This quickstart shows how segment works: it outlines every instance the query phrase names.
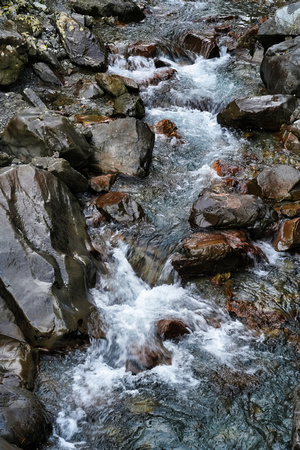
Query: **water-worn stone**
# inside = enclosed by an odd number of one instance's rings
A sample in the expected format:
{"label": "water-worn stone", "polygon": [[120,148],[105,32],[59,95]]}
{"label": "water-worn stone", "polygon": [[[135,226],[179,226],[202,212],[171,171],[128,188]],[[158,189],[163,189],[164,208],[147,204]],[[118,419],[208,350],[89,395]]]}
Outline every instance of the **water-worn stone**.
{"label": "water-worn stone", "polygon": [[263,232],[263,230],[277,218],[277,213],[271,207],[267,205],[258,197],[254,195],[241,195],[235,194],[217,193],[209,189],[205,189],[199,196],[198,200],[193,205],[189,219],[190,223],[193,228],[244,228],[249,230],[257,236]]}
{"label": "water-worn stone", "polygon": [[200,232],[192,234],[190,237],[183,241],[183,254],[175,254],[172,258],[172,264],[175,269],[181,276],[186,278],[204,275],[213,275],[219,273],[230,272],[236,270],[240,270],[253,263],[253,257],[259,258],[263,258],[264,256],[261,250],[248,241],[245,233],[240,230],[229,230],[220,232]]}
{"label": "water-worn stone", "polygon": [[247,189],[250,194],[257,195],[265,199],[271,200],[279,202],[285,200],[300,200],[300,171],[288,165],[278,165],[271,168],[263,170],[259,175],[249,182],[247,184]]}
{"label": "water-worn stone", "polygon": [[52,174],[29,165],[23,165],[0,170],[0,219],[3,231],[0,235],[0,264],[1,268],[0,293],[11,311],[15,314],[16,320],[26,339],[33,346],[42,346],[50,348],[62,343],[63,339],[73,333],[86,333],[88,318],[93,306],[88,297],[87,288],[95,283],[96,267],[90,253],[91,248],[85,226],[85,221],[79,204],[62,182]]}
{"label": "water-worn stone", "polygon": [[170,365],[172,361],[172,355],[170,351],[166,349],[159,339],[154,342],[150,342],[143,345],[138,346],[138,345],[132,347],[128,352],[126,364],[126,371],[130,371],[134,374],[137,374],[143,371],[152,369],[154,367],[161,364]]}
{"label": "water-worn stone", "polygon": [[27,108],[16,114],[9,122],[2,136],[1,144],[3,151],[18,158],[27,163],[31,161],[33,157],[46,156],[53,156],[54,153],[58,152],[59,156],[67,160],[71,166],[77,169],[82,169],[87,165],[90,155],[90,148],[87,142],[83,136],[77,133],[73,126],[66,117],[57,114],[52,111],[39,108]]}
{"label": "water-worn stone", "polygon": [[200,55],[207,59],[213,58],[215,57],[219,57],[220,54],[219,49],[216,43],[214,34],[210,35],[199,35],[192,33],[187,33],[180,37],[179,40],[182,47],[186,50],[188,50],[198,55]]}
{"label": "water-worn stone", "polygon": [[127,89],[124,83],[120,77],[114,75],[110,75],[106,73],[99,73],[95,75],[95,79],[98,84],[105,92],[114,97],[118,97],[121,95],[128,93]]}
{"label": "water-worn stone", "polygon": [[143,42],[136,42],[136,43],[129,45],[127,49],[129,55],[146,57],[147,58],[154,58],[156,54],[157,48],[156,44],[147,43]]}
{"label": "water-worn stone", "polygon": [[88,68],[100,71],[106,71],[107,67],[107,51],[102,43],[92,34],[90,30],[62,11],[58,16],[56,23],[65,49],[71,61],[80,66],[88,67]]}
{"label": "water-worn stone", "polygon": [[294,219],[283,222],[272,243],[273,247],[278,251],[287,251],[300,246],[300,218],[294,218]]}
{"label": "water-worn stone", "polygon": [[127,93],[117,97],[114,101],[114,109],[117,116],[123,116],[134,117],[140,120],[145,114],[145,109],[144,104],[141,98],[137,95]]}
{"label": "water-worn stone", "polygon": [[120,192],[109,192],[111,193],[104,194],[100,196],[95,199],[95,203],[97,207],[108,219],[124,224],[128,222],[130,223],[138,221],[147,220],[147,217],[142,207],[128,194]]}
{"label": "water-worn stone", "polygon": [[64,182],[73,194],[83,193],[88,190],[88,182],[86,178],[80,173],[71,167],[71,165],[66,160],[62,158],[44,157],[32,158],[31,163],[37,167],[46,170],[54,175]]}
{"label": "water-worn stone", "polygon": [[190,329],[188,325],[181,320],[179,319],[162,319],[157,322],[156,327],[157,334],[162,338],[165,339],[173,339],[177,338],[186,334],[190,334]]}
{"label": "water-worn stone", "polygon": [[300,37],[280,43],[269,48],[265,54],[260,69],[261,78],[266,87],[268,93],[273,94],[288,94],[300,97]]}
{"label": "water-worn stone", "polygon": [[35,394],[24,389],[12,386],[8,386],[0,385],[0,407],[1,425],[0,429],[1,437],[10,443],[19,446],[23,449],[33,450],[46,439],[52,428],[49,416]]}
{"label": "water-worn stone", "polygon": [[148,174],[152,157],[152,152],[154,144],[154,134],[150,129],[147,124],[133,118],[128,118],[124,119],[118,119],[109,123],[94,124],[91,129],[92,133],[91,145],[94,151],[94,154],[90,164],[91,169],[97,172],[110,173],[122,173],[131,176],[136,176],[143,177]]}
{"label": "water-worn stone", "polygon": [[13,83],[18,79],[22,72],[24,65],[28,62],[27,50],[27,46],[25,38],[15,31],[6,30],[2,27],[0,27],[0,86],[7,86]]}
{"label": "water-worn stone", "polygon": [[143,11],[131,0],[75,0],[71,3],[73,7],[78,13],[90,15],[94,17],[105,17],[112,16],[117,17],[120,21],[127,22],[139,22],[145,18]]}
{"label": "water-worn stone", "polygon": [[264,49],[266,50],[273,45],[283,41],[288,37],[295,37],[300,35],[300,3],[299,1],[295,3],[287,5],[277,9],[274,16],[265,21],[260,27],[258,34],[258,38],[259,42],[263,45]]}
{"label": "water-worn stone", "polygon": [[282,124],[289,124],[292,114],[296,108],[297,104],[297,99],[291,95],[264,95],[266,96],[246,97],[236,99],[228,104],[217,116],[217,121],[223,126],[245,129],[254,128],[276,131],[279,130]]}

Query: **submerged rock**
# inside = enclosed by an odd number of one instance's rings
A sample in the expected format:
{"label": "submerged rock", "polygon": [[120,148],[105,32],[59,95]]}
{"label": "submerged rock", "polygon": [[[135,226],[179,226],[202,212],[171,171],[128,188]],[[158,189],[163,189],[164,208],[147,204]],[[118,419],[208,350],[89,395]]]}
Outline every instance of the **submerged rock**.
{"label": "submerged rock", "polygon": [[120,21],[127,22],[139,22],[145,18],[143,11],[131,0],[74,0],[72,3],[74,9],[81,14],[85,14],[90,15],[94,17],[105,17],[112,16],[117,17]]}
{"label": "submerged rock", "polygon": [[104,44],[97,41],[96,37],[92,34],[90,30],[80,23],[62,11],[58,17],[56,23],[65,49],[71,61],[80,66],[88,67],[88,68],[100,71],[107,71],[107,51],[104,47]]}
{"label": "submerged rock", "polygon": [[237,230],[229,230],[220,232],[200,232],[192,234],[190,237],[183,241],[184,254],[177,254],[172,257],[172,265],[182,277],[191,277],[228,272],[235,270],[240,270],[253,263],[255,257],[260,259],[265,257],[260,249],[247,240],[247,236],[243,231]]}
{"label": "submerged rock", "polygon": [[152,158],[152,152],[154,144],[154,134],[150,129],[147,124],[133,118],[127,118],[125,119],[119,119],[109,123],[98,124],[92,125],[92,136],[91,143],[94,150],[94,155],[90,165],[91,169],[97,172],[122,173],[131,176],[145,177],[149,171]]}
{"label": "submerged rock", "polygon": [[300,97],[300,37],[280,43],[269,48],[264,56],[260,69],[261,77],[269,94],[288,94]]}
{"label": "submerged rock", "polygon": [[288,165],[278,165],[271,168],[263,170],[259,175],[249,182],[247,184],[247,189],[249,193],[256,195],[268,200],[272,200],[278,202],[285,200],[300,200],[300,171]]}
{"label": "submerged rock", "polygon": [[[49,416],[35,394],[24,389],[12,386],[6,386],[0,385],[0,397],[1,437],[10,443],[19,446],[23,449],[33,450],[46,439],[52,428],[51,422]],[[1,446],[1,448],[6,449]]]}
{"label": "submerged rock", "polygon": [[65,337],[79,333],[87,333],[87,322],[93,306],[88,297],[88,288],[95,282],[96,268],[95,261],[91,258],[89,240],[85,227],[84,217],[76,200],[60,180],[48,172],[26,165],[0,170],[0,218],[4,232],[0,236],[0,262],[1,268],[0,293],[11,311],[15,314],[16,320],[28,342],[35,347],[40,346],[51,348],[62,343]]}
{"label": "submerged rock", "polygon": [[275,13],[274,16],[265,21],[259,28],[258,37],[259,41],[263,46],[265,50],[277,43],[284,41],[288,37],[295,37],[300,35],[300,2],[298,2],[281,7],[283,8],[278,8]]}
{"label": "submerged rock", "polygon": [[285,251],[290,250],[296,248],[300,246],[300,218],[294,218],[296,219],[289,220],[282,223],[281,226],[272,243],[273,247],[278,251]]}
{"label": "submerged rock", "polygon": [[4,131],[0,144],[3,150],[7,153],[15,156],[26,163],[30,162],[33,158],[38,157],[53,156],[56,152],[61,157],[67,160],[73,168],[80,169],[86,167],[91,154],[89,145],[83,136],[78,133],[66,117],[60,115],[52,111],[39,108],[27,108],[16,114],[9,122]]}
{"label": "submerged rock", "polygon": [[149,342],[139,346],[134,346],[129,350],[127,359],[126,364],[126,371],[130,371],[134,375],[146,370],[149,370],[161,364],[168,365],[172,364],[172,355],[170,351],[166,349],[162,343],[158,340],[154,342]]}
{"label": "submerged rock", "polygon": [[267,95],[263,96],[238,98],[227,105],[217,116],[217,120],[221,125],[234,128],[239,128],[244,129],[255,128],[274,131],[279,130],[282,124],[289,124],[290,122],[291,116],[297,106],[297,99],[291,95]]}
{"label": "submerged rock", "polygon": [[217,193],[209,189],[205,189],[199,196],[198,200],[193,205],[189,219],[190,223],[193,228],[244,228],[249,230],[253,233],[257,235],[261,234],[265,228],[277,219],[277,213],[269,206],[264,203],[260,198],[253,195],[241,195],[235,194]]}

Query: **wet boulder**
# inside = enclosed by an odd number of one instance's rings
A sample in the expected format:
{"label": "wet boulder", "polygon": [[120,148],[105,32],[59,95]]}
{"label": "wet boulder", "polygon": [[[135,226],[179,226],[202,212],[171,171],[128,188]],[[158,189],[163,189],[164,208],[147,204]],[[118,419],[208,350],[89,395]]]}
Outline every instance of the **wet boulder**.
{"label": "wet boulder", "polygon": [[162,364],[167,365],[171,365],[172,361],[172,355],[170,351],[166,349],[158,338],[155,342],[147,342],[143,345],[139,345],[133,346],[128,352],[126,363],[126,371],[130,371],[134,375],[146,370],[149,370],[157,366]]}
{"label": "wet boulder", "polygon": [[300,246],[300,218],[294,218],[294,219],[283,222],[272,243],[273,247],[278,251],[287,251],[296,248]]}
{"label": "wet boulder", "polygon": [[25,38],[21,35],[15,31],[5,30],[1,25],[0,30],[0,86],[6,86],[10,85],[16,81],[22,73],[24,66],[28,62],[27,50],[27,46]]}
{"label": "wet boulder", "polygon": [[300,120],[296,120],[292,125],[288,126],[283,135],[282,140],[284,144],[284,148],[298,155],[300,155]]}
{"label": "wet boulder", "polygon": [[265,21],[259,28],[258,37],[259,42],[263,45],[264,49],[266,50],[270,47],[283,41],[285,41],[286,37],[295,37],[300,35],[300,3],[299,1],[295,3],[287,5],[277,9],[274,16]]}
{"label": "wet boulder", "polygon": [[142,207],[128,194],[120,192],[110,192],[100,196],[95,199],[95,204],[99,211],[104,214],[107,219],[120,223],[124,224],[139,221],[148,221],[147,217]]}
{"label": "wet boulder", "polygon": [[79,205],[75,198],[61,181],[52,174],[29,165],[22,165],[0,170],[0,219],[4,232],[0,234],[0,264],[1,268],[0,293],[9,308],[15,314],[16,321],[28,343],[35,347],[41,346],[49,348],[63,344],[65,338],[74,338],[79,334],[87,333],[87,322],[93,306],[88,295],[88,287],[94,285],[96,273],[96,263],[90,253],[91,248],[85,225],[85,221]]}
{"label": "wet boulder", "polygon": [[51,173],[57,177],[63,182],[64,182],[73,194],[83,193],[88,190],[88,182],[86,178],[80,173],[71,167],[68,161],[62,158],[46,157],[38,157],[32,159],[31,163],[35,166]]}
{"label": "wet boulder", "polygon": [[204,58],[208,59],[221,56],[220,55],[219,49],[216,43],[215,36],[214,34],[205,35],[205,34],[201,35],[195,34],[190,32],[180,36],[179,40],[180,44],[184,49],[189,51],[197,55],[203,56]]}
{"label": "wet boulder", "polygon": [[158,335],[163,339],[174,339],[182,336],[186,334],[190,334],[191,330],[189,326],[186,323],[179,319],[163,319],[159,320],[156,324],[156,330]]}
{"label": "wet boulder", "polygon": [[148,58],[154,58],[156,54],[157,50],[157,48],[156,44],[152,43],[140,42],[136,42],[136,43],[129,45],[127,49],[129,57],[130,56],[140,56]]}
{"label": "wet boulder", "polygon": [[86,167],[91,154],[89,145],[83,136],[78,133],[67,118],[52,111],[39,108],[26,108],[15,115],[9,122],[3,133],[1,143],[2,150],[9,154],[17,157],[26,163],[30,162],[35,157],[39,157],[52,156],[57,153],[61,157],[68,161],[73,168],[80,169]]}
{"label": "wet boulder", "polygon": [[218,232],[201,232],[195,233],[183,241],[182,254],[177,254],[173,255],[171,262],[176,271],[183,277],[186,278],[204,275],[213,275],[219,273],[241,270],[249,265],[253,264],[254,258],[263,258],[264,256],[261,250],[248,241],[245,233],[240,230],[229,230]]}
{"label": "wet boulder", "polygon": [[217,122],[223,126],[241,129],[246,129],[253,128],[274,131],[279,130],[282,124],[289,124],[290,122],[291,116],[297,106],[297,99],[291,95],[264,95],[266,96],[246,97],[236,99],[228,104],[217,116]]}
{"label": "wet boulder", "polygon": [[75,0],[72,4],[73,8],[79,13],[82,14],[90,15],[94,17],[107,17],[111,16],[116,17],[121,21],[126,22],[139,22],[145,18],[143,11],[131,0]]}
{"label": "wet boulder", "polygon": [[261,198],[254,195],[244,195],[221,193],[217,193],[209,189],[205,189],[199,196],[198,200],[194,203],[191,211],[189,220],[192,228],[244,228],[252,232],[252,234],[257,236],[261,234],[267,226],[277,219],[277,213],[269,206],[264,203]]}
{"label": "wet boulder", "polygon": [[145,113],[145,109],[144,104],[141,98],[137,95],[127,93],[117,97],[114,101],[114,108],[116,116],[127,117],[134,117],[138,119],[144,118]]}
{"label": "wet boulder", "polygon": [[[0,431],[1,437],[11,444],[14,444],[28,450],[36,448],[47,438],[52,429],[50,417],[38,399],[33,393],[19,387],[0,385],[0,405],[1,427]],[[6,448],[1,446],[2,449]]]}
{"label": "wet boulder", "polygon": [[59,33],[68,56],[72,62],[80,66],[82,66],[99,71],[107,71],[107,51],[102,43],[93,35],[89,29],[62,11],[58,16],[56,23]]}
{"label": "wet boulder", "polygon": [[93,125],[91,129],[92,135],[91,143],[94,153],[90,165],[91,169],[97,172],[108,173],[121,173],[126,175],[142,177],[146,176],[149,172],[154,142],[154,134],[150,129],[147,124],[134,118],[127,118],[125,119],[118,119],[109,123],[102,123]]}
{"label": "wet boulder", "polygon": [[163,119],[156,124],[155,124],[153,128],[156,134],[164,135],[165,136],[170,139],[174,138],[182,141],[182,137],[177,128],[176,124],[168,119]]}
{"label": "wet boulder", "polygon": [[296,97],[300,97],[300,36],[294,39],[285,41],[269,48],[265,54],[260,68],[260,72],[262,80],[264,83],[268,93],[273,94],[286,94],[295,95]]}
{"label": "wet boulder", "polygon": [[121,95],[128,93],[127,89],[121,77],[116,76],[114,75],[110,75],[106,73],[97,73],[99,74],[95,75],[95,79],[97,83],[100,87],[102,89],[108,94],[114,97],[118,97]]}
{"label": "wet boulder", "polygon": [[247,189],[250,194],[257,195],[265,199],[279,202],[285,200],[300,200],[300,171],[288,165],[278,165],[271,168],[263,170],[259,175],[249,182],[247,184]]}

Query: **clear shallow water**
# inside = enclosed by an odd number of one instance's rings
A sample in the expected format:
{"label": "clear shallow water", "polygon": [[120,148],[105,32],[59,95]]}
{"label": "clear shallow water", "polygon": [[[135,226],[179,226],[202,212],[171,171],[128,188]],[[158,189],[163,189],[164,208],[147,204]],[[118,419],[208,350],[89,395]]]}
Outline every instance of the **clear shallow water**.
{"label": "clear shallow water", "polygon": [[[107,243],[107,251],[110,255],[107,276],[102,276],[92,293],[107,329],[106,340],[93,340],[90,347],[63,355],[43,357],[35,390],[54,417],[54,434],[41,449],[90,449],[288,449],[291,434],[292,392],[299,381],[297,360],[292,349],[277,341],[271,343],[230,318],[225,308],[226,297],[223,289],[205,278],[183,285],[171,269],[168,257],[178,242],[190,233],[188,218],[191,205],[202,189],[219,180],[211,165],[216,159],[223,158],[235,161],[250,145],[239,133],[233,134],[217,125],[216,113],[233,98],[255,92],[258,69],[254,64],[244,63],[247,70],[224,53],[220,58],[208,61],[198,57],[193,64],[183,60],[172,61],[165,59],[177,72],[174,79],[142,90],[141,94],[146,105],[146,121],[150,126],[165,118],[175,122],[183,138],[183,143],[157,136],[151,171],[148,178],[143,181],[119,179],[114,189],[129,192],[142,204],[152,221],[150,226],[131,229],[131,247],[124,244],[118,246]],[[270,261],[231,277],[237,298],[264,304],[276,304],[288,314],[298,294],[299,257],[275,253],[268,242],[258,242]],[[246,23],[251,15],[260,16],[265,10],[255,12],[260,3],[240,2],[214,2],[154,1],[149,3],[153,14],[145,23],[130,25],[118,31],[119,39],[138,40],[149,34],[167,41],[204,15],[238,13]],[[126,371],[126,362],[138,346],[159,350],[155,329],[158,319],[178,318],[188,325],[191,333],[176,341],[164,341],[165,348],[172,353],[172,364],[158,366],[135,376]],[[133,58],[129,65],[121,54],[111,62],[110,71],[142,81],[156,71],[154,64],[143,58]],[[135,247],[150,254],[149,272],[159,272],[158,280],[150,285],[137,276],[128,261]],[[103,240],[106,231],[93,230],[93,238]],[[267,136],[264,146],[273,149],[273,141]]]}

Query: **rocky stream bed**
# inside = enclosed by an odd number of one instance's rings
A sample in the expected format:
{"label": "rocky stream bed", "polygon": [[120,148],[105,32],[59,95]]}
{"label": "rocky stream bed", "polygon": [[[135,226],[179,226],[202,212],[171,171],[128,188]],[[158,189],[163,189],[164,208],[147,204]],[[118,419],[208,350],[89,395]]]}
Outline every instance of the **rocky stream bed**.
{"label": "rocky stream bed", "polygon": [[103,0],[0,0],[0,341],[0,449],[43,449],[277,449],[300,449],[299,341],[300,199],[300,2],[267,1]]}

